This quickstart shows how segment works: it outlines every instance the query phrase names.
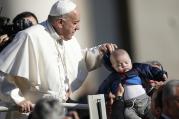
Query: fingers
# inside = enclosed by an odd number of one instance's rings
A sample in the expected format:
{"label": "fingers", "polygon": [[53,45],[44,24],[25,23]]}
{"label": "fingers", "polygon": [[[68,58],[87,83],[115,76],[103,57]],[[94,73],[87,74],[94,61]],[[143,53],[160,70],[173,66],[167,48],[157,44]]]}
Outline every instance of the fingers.
{"label": "fingers", "polygon": [[113,98],[114,100],[115,96],[113,93],[112,95],[112,92],[109,93],[109,98]]}
{"label": "fingers", "polygon": [[113,51],[119,47],[115,44],[111,44],[113,48]]}
{"label": "fingers", "polygon": [[33,104],[29,101],[25,100],[26,101],[23,101],[18,104],[19,110],[20,112],[25,113],[31,112],[33,108]]}
{"label": "fingers", "polygon": [[108,49],[107,48],[105,44],[102,44],[99,48],[99,50],[102,54],[106,52],[107,52]]}
{"label": "fingers", "polygon": [[121,83],[119,83],[118,88],[122,91],[124,91],[124,89]]}
{"label": "fingers", "polygon": [[0,44],[3,44],[9,40],[9,38],[7,34],[0,36]]}
{"label": "fingers", "polygon": [[106,44],[106,46],[108,50],[110,53],[115,50],[115,47],[111,44]]}
{"label": "fingers", "polygon": [[106,44],[102,44],[99,49],[101,51],[99,52],[105,53],[109,51],[110,53],[116,49],[117,48],[119,47],[115,44],[109,43],[104,43]]}
{"label": "fingers", "polygon": [[77,112],[75,111],[70,111],[68,115],[72,117],[74,119],[80,119]]}
{"label": "fingers", "polygon": [[110,53],[114,51],[117,47],[117,45],[115,44],[110,43],[106,43],[105,46]]}
{"label": "fingers", "polygon": [[9,38],[7,34],[0,36],[0,38],[1,42],[8,39]]}
{"label": "fingers", "polygon": [[156,81],[154,85],[155,88],[157,89],[165,83],[162,81]]}

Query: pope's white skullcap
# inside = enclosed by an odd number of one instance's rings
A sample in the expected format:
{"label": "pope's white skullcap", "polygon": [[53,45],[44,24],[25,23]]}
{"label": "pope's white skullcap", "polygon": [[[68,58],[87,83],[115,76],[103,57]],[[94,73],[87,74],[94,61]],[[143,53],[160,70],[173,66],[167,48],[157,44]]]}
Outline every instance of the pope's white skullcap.
{"label": "pope's white skullcap", "polygon": [[50,12],[50,14],[48,15],[53,16],[59,16],[63,15],[67,13],[69,13],[75,9],[76,8],[76,4],[70,0],[59,0],[55,3],[54,4],[51,9]]}

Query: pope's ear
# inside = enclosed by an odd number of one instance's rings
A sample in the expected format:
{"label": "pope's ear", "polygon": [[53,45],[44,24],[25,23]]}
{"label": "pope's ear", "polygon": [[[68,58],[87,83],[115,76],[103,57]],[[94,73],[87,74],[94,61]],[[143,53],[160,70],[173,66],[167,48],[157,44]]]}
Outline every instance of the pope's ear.
{"label": "pope's ear", "polygon": [[59,19],[56,21],[60,24],[62,24],[63,20],[64,19]]}
{"label": "pope's ear", "polygon": [[62,27],[63,20],[61,19],[57,19],[59,20],[56,20],[54,24],[56,25],[54,26]]}

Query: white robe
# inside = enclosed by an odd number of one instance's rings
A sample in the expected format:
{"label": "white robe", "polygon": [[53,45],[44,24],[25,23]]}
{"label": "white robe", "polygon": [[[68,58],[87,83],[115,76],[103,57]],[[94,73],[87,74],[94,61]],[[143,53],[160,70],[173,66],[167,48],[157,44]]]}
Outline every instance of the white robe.
{"label": "white robe", "polygon": [[[70,84],[72,92],[78,89],[81,85],[87,76],[88,72],[89,71],[96,68],[100,65],[101,61],[101,57],[99,54],[97,46],[94,48],[81,50],[80,46],[75,37],[70,40],[66,41],[59,41],[59,37],[54,31],[50,24],[46,21],[39,25],[33,26],[17,34],[12,43],[7,46],[0,54],[0,69],[4,72],[23,77],[29,81],[33,88],[35,88],[37,92],[33,92],[35,90],[29,90],[35,95],[31,97],[24,97],[29,99],[34,103],[40,98],[47,94],[52,95],[62,101],[64,98],[65,100],[66,89],[65,89],[68,85],[66,79],[69,79]],[[17,89],[11,92],[11,96],[16,103],[18,103],[24,99],[18,97]]]}

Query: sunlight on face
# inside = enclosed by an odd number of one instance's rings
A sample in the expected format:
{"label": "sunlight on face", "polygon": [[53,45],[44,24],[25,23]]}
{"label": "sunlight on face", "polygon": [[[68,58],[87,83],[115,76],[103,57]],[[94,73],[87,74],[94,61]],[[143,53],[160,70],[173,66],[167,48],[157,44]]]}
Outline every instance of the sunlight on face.
{"label": "sunlight on face", "polygon": [[80,29],[80,24],[79,26],[80,20],[80,15],[79,11],[75,10],[70,13],[69,14],[64,20],[63,18],[62,25],[61,33],[60,33],[64,38],[64,40],[70,40],[75,33],[76,31]]}

